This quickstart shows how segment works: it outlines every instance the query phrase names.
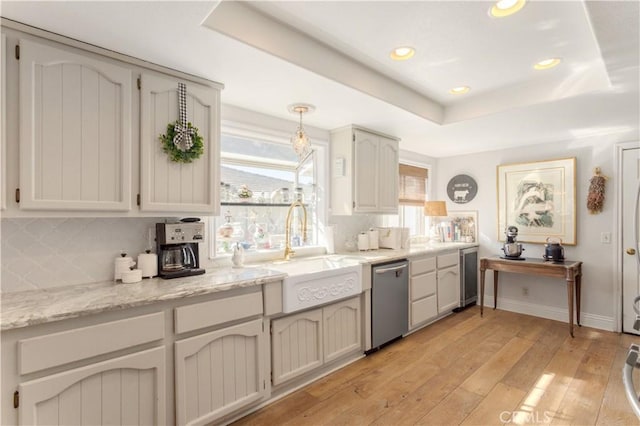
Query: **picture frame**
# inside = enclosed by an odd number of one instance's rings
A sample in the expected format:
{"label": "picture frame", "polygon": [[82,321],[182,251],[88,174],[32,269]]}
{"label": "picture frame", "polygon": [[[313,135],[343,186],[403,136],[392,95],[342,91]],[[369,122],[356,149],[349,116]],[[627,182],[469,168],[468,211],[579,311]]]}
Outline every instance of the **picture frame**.
{"label": "picture frame", "polygon": [[449,210],[445,221],[441,223],[443,230],[444,241],[453,242],[457,242],[478,243],[478,211],[453,211]]}
{"label": "picture frame", "polygon": [[509,226],[516,226],[518,230],[518,242],[545,243],[548,237],[559,238],[564,245],[576,245],[576,157],[521,163],[497,165],[498,238],[499,242],[505,240],[504,230]]}

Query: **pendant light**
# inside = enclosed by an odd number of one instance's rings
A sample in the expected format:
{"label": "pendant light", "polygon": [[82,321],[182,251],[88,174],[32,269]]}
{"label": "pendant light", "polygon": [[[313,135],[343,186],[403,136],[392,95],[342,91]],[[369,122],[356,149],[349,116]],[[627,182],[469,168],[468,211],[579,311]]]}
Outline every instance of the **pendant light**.
{"label": "pendant light", "polygon": [[310,140],[303,127],[302,122],[302,115],[306,113],[310,113],[314,111],[315,107],[309,104],[297,103],[288,106],[289,112],[299,114],[299,127],[291,138],[291,143],[299,161],[302,161],[311,151],[311,145]]}

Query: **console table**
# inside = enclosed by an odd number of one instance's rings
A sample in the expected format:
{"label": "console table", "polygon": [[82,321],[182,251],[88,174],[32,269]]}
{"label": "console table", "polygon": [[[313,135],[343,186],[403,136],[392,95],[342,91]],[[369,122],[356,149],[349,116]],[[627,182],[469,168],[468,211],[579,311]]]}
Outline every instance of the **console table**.
{"label": "console table", "polygon": [[566,279],[568,300],[569,318],[569,331],[571,336],[574,336],[573,330],[574,310],[574,294],[575,296],[576,315],[578,327],[580,323],[581,271],[582,262],[565,260],[563,263],[557,263],[541,259],[529,258],[522,260],[518,260],[506,259],[498,257],[480,258],[480,273],[481,283],[480,304],[481,316],[483,315],[485,280],[485,271],[491,268],[494,272],[494,311],[497,306],[498,280],[498,275],[499,271],[524,274],[543,276],[562,278]]}

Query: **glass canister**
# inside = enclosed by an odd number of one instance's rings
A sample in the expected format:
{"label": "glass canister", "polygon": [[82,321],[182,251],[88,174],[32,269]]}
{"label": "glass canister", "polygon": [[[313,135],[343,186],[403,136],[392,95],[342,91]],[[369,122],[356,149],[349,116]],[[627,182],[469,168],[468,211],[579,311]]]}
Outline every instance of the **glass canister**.
{"label": "glass canister", "polygon": [[294,192],[293,201],[297,201],[301,203],[304,203],[304,192],[302,187],[296,187],[294,190]]}

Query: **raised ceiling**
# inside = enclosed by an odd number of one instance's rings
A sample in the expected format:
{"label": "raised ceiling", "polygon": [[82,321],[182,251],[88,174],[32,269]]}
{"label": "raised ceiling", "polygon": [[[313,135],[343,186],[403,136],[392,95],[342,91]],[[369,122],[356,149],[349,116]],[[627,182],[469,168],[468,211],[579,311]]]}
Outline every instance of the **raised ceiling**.
{"label": "raised ceiling", "polygon": [[[529,1],[519,13],[505,18],[492,18],[487,13],[493,2],[424,1],[420,2],[343,1],[269,2],[38,2],[2,0],[1,16],[224,83],[223,103],[293,120],[285,107],[295,101],[316,104],[315,113],[304,118],[306,123],[330,130],[353,122],[401,137],[401,148],[439,157],[550,142],[567,142],[589,136],[615,134],[638,138],[639,116],[638,2],[557,2]],[[394,62],[388,57],[391,48],[402,45],[414,46],[416,53],[410,61]],[[549,57],[562,57],[559,67],[535,72],[533,63]],[[447,90],[460,84],[472,87],[468,95],[452,96]]]}

